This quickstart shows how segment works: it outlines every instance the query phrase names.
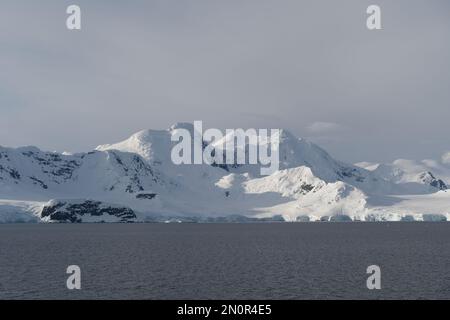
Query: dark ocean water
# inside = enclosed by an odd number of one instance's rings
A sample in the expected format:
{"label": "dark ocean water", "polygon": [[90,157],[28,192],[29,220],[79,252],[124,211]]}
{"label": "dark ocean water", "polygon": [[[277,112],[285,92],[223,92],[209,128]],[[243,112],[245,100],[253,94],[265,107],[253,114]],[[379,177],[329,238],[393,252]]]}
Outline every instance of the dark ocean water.
{"label": "dark ocean water", "polygon": [[[425,299],[450,299],[450,223],[261,223],[257,224],[88,224],[80,225],[58,224],[32,224],[0,225],[0,298],[5,299],[178,299],[332,299],[352,298],[361,299],[390,299],[394,298]],[[82,290],[70,290],[66,289],[66,267],[74,264],[80,266]],[[373,264],[381,266],[381,290],[368,290],[366,286],[366,267]]]}

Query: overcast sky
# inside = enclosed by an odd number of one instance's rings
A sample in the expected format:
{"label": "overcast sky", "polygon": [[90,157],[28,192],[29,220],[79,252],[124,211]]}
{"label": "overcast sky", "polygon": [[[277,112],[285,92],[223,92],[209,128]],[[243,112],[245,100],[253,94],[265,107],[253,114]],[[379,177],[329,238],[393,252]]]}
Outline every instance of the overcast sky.
{"label": "overcast sky", "polygon": [[[119,141],[142,129],[165,129],[175,122],[203,120],[205,127],[230,128],[284,128],[318,143],[336,157],[346,161],[390,161],[397,158],[438,158],[450,148],[450,0],[343,1],[257,0],[60,1],[2,0],[0,7],[0,146],[36,145],[46,150],[69,151],[88,151],[97,145]],[[77,3],[82,8],[82,31],[66,30],[66,6]],[[371,4],[381,5],[383,31],[369,31],[366,27],[366,8]]]}

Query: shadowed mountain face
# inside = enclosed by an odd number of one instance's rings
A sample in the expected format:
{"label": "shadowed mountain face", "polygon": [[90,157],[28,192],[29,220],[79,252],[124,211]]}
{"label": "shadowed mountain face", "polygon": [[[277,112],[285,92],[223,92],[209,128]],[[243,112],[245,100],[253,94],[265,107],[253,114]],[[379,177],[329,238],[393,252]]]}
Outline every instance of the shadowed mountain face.
{"label": "shadowed mountain face", "polygon": [[[109,145],[102,145],[92,152],[69,155],[42,151],[34,147],[27,147],[14,149],[0,147],[0,221],[14,221],[14,217],[32,216],[43,221],[86,222],[104,221],[109,222],[144,221],[171,219],[191,219],[198,220],[223,218],[262,219],[281,216],[285,220],[329,220],[333,221],[399,219],[409,214],[417,219],[418,215],[433,214],[445,216],[449,212],[442,209],[450,200],[447,196],[445,182],[430,170],[412,169],[406,166],[381,165],[367,169],[333,159],[325,150],[303,139],[299,139],[285,130],[281,130],[278,138],[280,142],[279,148],[280,170],[268,176],[260,176],[260,165],[211,166],[206,164],[196,165],[176,165],[171,161],[172,135],[182,128],[193,131],[192,124],[178,124],[165,131],[146,130],[135,134],[125,141]],[[412,195],[425,203],[439,196],[439,207],[430,207],[431,212],[425,212],[418,206],[408,207],[401,197]],[[213,141],[217,148],[230,137],[225,136],[222,140]]]}

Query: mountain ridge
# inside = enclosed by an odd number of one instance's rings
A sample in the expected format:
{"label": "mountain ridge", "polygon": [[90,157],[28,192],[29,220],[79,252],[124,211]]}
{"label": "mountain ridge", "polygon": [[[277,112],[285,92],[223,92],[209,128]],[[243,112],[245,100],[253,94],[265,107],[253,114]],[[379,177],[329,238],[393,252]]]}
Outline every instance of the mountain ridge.
{"label": "mountain ridge", "polygon": [[414,220],[425,220],[432,215],[438,220],[448,220],[450,213],[450,199],[445,177],[441,179],[427,167],[425,171],[411,170],[409,166],[388,165],[348,164],[335,159],[322,148],[304,139],[296,137],[286,130],[280,130],[280,169],[270,176],[260,176],[259,171],[260,165],[240,165],[223,167],[205,164],[195,165],[174,165],[169,156],[174,143],[170,138],[180,129],[194,130],[191,123],[179,123],[166,130],[143,130],[118,143],[101,145],[87,153],[66,154],[42,151],[35,147],[6,148],[0,146],[0,221],[9,222],[14,221],[15,213],[19,221],[62,222],[130,222],[161,221],[227,221],[227,217],[234,221],[277,220],[280,216],[286,221],[402,220],[412,216]]}

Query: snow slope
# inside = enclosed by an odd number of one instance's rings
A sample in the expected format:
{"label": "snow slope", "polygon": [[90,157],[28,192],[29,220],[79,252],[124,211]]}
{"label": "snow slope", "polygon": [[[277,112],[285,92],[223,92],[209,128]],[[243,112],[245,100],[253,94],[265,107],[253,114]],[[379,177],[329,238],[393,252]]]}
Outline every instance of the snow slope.
{"label": "snow slope", "polygon": [[429,159],[418,161],[402,159],[398,159],[391,163],[387,164],[379,164],[366,162],[358,163],[356,165],[373,172],[384,179],[397,183],[417,183],[437,186],[437,187],[450,184],[450,163],[445,163],[445,160],[439,161]]}
{"label": "snow slope", "polygon": [[[169,157],[174,143],[170,139],[180,129],[194,130],[191,124],[179,123],[166,130],[147,130],[139,132],[121,142],[99,146],[92,152],[75,154],[44,152],[35,147],[11,148],[0,147],[0,222],[126,222],[149,221],[233,221],[277,220],[296,221],[400,220],[404,219],[425,220],[441,220],[450,218],[450,192],[445,191],[449,179],[447,163],[428,161],[417,163],[400,160],[388,165],[366,164],[352,165],[336,160],[320,147],[306,140],[297,138],[284,129],[279,134],[280,169],[269,176],[260,176],[260,164],[227,166],[207,165],[174,165]],[[224,145],[230,137],[226,136],[221,140],[214,142],[216,146]]]}

